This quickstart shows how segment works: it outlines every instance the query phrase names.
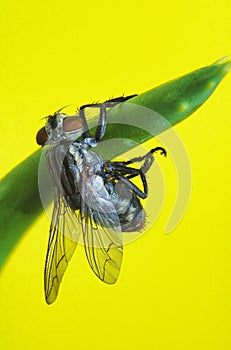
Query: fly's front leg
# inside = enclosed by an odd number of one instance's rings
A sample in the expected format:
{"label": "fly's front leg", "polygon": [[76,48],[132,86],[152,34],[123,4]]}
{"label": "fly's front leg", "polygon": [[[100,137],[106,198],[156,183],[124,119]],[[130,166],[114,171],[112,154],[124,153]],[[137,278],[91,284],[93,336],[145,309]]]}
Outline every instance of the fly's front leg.
{"label": "fly's front leg", "polygon": [[89,106],[87,105],[83,105],[85,106],[81,106],[79,111],[79,115],[81,118],[82,119],[84,132],[82,136],[84,137],[82,138],[89,138],[90,136],[89,131],[89,127],[86,119],[84,109]]}
{"label": "fly's front leg", "polygon": [[[131,95],[129,96],[123,96],[112,99],[110,99],[102,103],[91,104],[87,104],[80,107],[80,117],[82,118],[84,130],[83,137],[85,139],[89,138],[89,144],[92,146],[96,146],[96,145],[103,137],[105,133],[106,129],[106,110],[107,108],[111,108],[120,103],[128,100],[133,97],[138,96],[136,95]],[[86,108],[98,108],[100,109],[100,113],[99,120],[94,139],[90,139],[89,129],[84,110]]]}
{"label": "fly's front leg", "polygon": [[[104,102],[104,103],[108,105],[108,107],[109,107],[113,105],[114,103],[114,105],[119,103],[124,102],[136,96],[137,96],[137,94],[133,94],[133,95],[126,96],[122,96],[110,99]],[[110,106],[109,105],[110,103]]]}
{"label": "fly's front leg", "polygon": [[126,97],[122,96],[120,97],[108,100],[101,104],[94,104],[89,106],[92,107],[99,107],[100,109],[100,116],[98,125],[96,130],[95,137],[95,141],[98,143],[103,137],[105,133],[106,129],[106,115],[107,111],[106,110],[107,108],[111,108],[118,104],[127,100],[137,95],[132,95]]}
{"label": "fly's front leg", "polygon": [[[103,102],[98,104],[87,104],[80,107],[80,116],[82,119],[85,132],[84,131],[83,136],[84,140],[89,138],[89,144],[92,146],[96,146],[97,143],[103,138],[106,128],[106,107]],[[90,138],[89,129],[86,119],[85,112],[85,108],[98,108],[100,109],[100,113],[99,120],[94,138],[92,139]]]}

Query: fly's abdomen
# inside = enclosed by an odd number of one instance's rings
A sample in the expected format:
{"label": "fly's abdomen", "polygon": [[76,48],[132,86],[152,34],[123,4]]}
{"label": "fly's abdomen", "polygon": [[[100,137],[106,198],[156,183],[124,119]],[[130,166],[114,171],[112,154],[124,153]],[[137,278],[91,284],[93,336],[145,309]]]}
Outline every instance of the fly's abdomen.
{"label": "fly's abdomen", "polygon": [[139,199],[136,194],[132,192],[130,188],[124,184],[119,182],[108,181],[105,185],[110,195],[111,200],[113,203],[118,214],[121,226],[121,230],[124,232],[133,232],[141,230],[144,226],[145,222],[145,212],[141,203]]}
{"label": "fly's abdomen", "polygon": [[133,232],[141,230],[144,226],[145,222],[145,212],[137,196],[133,195],[129,202],[127,203],[126,210],[124,213],[120,213],[119,216],[121,224],[121,228],[123,232]]}

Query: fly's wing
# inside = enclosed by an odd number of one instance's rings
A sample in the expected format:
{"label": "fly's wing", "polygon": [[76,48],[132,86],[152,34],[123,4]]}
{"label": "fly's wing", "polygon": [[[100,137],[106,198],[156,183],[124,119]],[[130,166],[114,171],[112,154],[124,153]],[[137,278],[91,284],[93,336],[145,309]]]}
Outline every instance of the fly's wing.
{"label": "fly's wing", "polygon": [[[57,297],[60,284],[65,271],[77,245],[79,233],[77,229],[79,222],[75,212],[66,204],[65,200],[58,192],[55,199],[49,238],[47,255],[46,257],[44,281],[46,302],[49,304],[53,303]],[[80,230],[81,226],[79,226]]]}
{"label": "fly's wing", "polygon": [[120,223],[118,215],[112,203],[105,194],[105,187],[100,193],[95,190],[88,178],[86,181],[82,181],[82,185],[81,218],[83,237],[86,255],[89,263],[94,273],[104,282],[109,284],[113,284],[117,281],[120,271],[123,256],[122,237]]}

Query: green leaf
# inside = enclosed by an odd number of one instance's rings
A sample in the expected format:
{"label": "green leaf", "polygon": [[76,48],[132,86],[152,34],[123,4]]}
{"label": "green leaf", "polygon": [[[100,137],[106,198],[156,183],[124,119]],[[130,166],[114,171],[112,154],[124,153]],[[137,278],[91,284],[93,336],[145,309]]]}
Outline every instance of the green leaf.
{"label": "green leaf", "polygon": [[[108,124],[104,140],[107,140],[120,137],[122,139],[131,139],[136,142],[141,143],[157,135],[171,126],[176,124],[182,121],[190,115],[205,102],[228,71],[231,65],[230,61],[222,59],[209,66],[200,69],[141,94],[138,96],[111,109],[108,116]],[[17,166],[7,175],[0,182],[0,265],[1,267],[23,234],[43,211],[38,190],[38,166],[41,153],[41,150],[38,150]],[[129,148],[134,147],[134,143],[128,141],[121,145],[121,149],[107,150],[107,158],[112,158],[128,150]],[[150,110],[156,113],[142,113],[143,108],[133,108],[137,106],[145,107],[144,110]],[[139,122],[139,127],[134,126],[134,121]]]}

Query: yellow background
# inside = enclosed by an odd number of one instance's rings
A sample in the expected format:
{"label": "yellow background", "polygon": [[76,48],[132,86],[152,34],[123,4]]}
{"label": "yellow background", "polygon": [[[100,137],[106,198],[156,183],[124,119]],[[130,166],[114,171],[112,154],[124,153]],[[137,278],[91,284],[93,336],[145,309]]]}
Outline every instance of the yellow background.
{"label": "yellow background", "polygon": [[[230,155],[231,75],[229,74],[204,106],[188,119],[175,128],[188,150],[193,174],[193,191],[186,215],[170,236],[163,233],[173,202],[172,187],[176,186],[168,174],[168,166],[164,164],[167,187],[166,202],[161,215],[155,226],[144,237],[125,247],[125,255],[119,282],[113,286],[103,285],[93,274],[89,268],[82,248],[77,250],[66,273],[57,301],[51,307],[45,304],[43,293],[43,269],[48,237],[49,220],[44,214],[22,239],[8,261],[1,275],[0,286],[0,349],[158,349],[212,349],[227,350],[231,348],[231,273],[230,202]],[[0,122],[1,152],[0,176],[4,175],[39,147],[35,144],[35,134],[43,124],[41,118],[68,104],[76,106],[125,94],[140,93],[171,79],[211,63],[223,56],[231,54],[231,2],[227,0],[213,1],[150,1],[81,1],[5,1],[1,2],[0,19],[1,46],[0,55],[0,78],[1,114]]]}

